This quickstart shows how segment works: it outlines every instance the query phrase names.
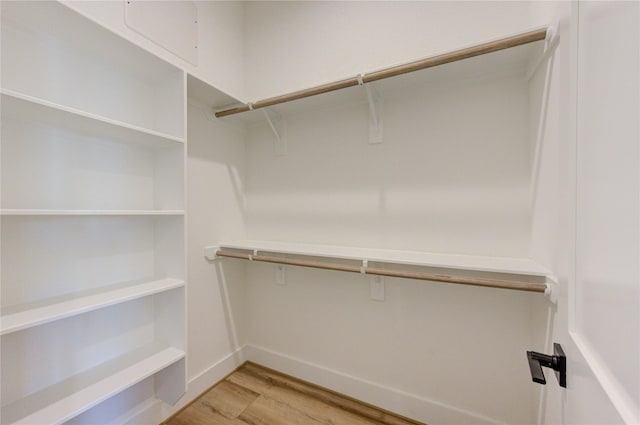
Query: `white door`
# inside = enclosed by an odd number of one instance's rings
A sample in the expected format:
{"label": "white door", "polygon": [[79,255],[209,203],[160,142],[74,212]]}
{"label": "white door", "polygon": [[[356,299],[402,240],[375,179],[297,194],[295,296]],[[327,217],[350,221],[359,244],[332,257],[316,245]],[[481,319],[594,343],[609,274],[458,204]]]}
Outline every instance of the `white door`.
{"label": "white door", "polygon": [[566,423],[640,423],[640,148],[640,3],[636,1],[624,2],[597,1],[574,4],[572,16],[575,51],[573,75],[577,80],[573,97],[575,101],[575,206],[574,210],[575,246],[574,270],[569,273],[568,304],[568,387],[564,396],[562,421]]}

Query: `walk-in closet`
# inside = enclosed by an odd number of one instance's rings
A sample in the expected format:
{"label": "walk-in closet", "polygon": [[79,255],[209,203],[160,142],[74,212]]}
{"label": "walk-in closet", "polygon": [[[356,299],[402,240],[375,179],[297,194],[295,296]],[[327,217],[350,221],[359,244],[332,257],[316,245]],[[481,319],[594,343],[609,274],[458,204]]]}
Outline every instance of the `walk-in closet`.
{"label": "walk-in closet", "polygon": [[[637,424],[640,418],[640,4],[636,2],[370,1],[16,1],[1,1],[0,265],[1,269],[0,364],[1,424],[362,424]],[[245,401],[224,401],[225,391]],[[279,404],[286,413],[271,412]]]}

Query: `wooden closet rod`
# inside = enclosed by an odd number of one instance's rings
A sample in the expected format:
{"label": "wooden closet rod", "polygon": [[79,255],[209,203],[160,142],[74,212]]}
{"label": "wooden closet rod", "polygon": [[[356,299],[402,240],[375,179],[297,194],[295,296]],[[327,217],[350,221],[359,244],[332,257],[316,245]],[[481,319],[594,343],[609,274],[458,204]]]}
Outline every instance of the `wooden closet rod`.
{"label": "wooden closet rod", "polygon": [[260,262],[264,262],[306,267],[365,274],[412,279],[468,285],[544,293],[546,289],[546,284],[480,278],[415,272],[407,271],[390,270],[378,268],[353,266],[323,262],[268,256],[247,254],[227,251],[223,250],[217,250],[215,256],[240,259]]}
{"label": "wooden closet rod", "polygon": [[[543,28],[528,32],[439,55],[416,61],[361,75],[361,83],[367,83],[453,62],[470,58],[546,39],[547,29]],[[262,100],[252,103],[216,112],[215,116],[219,118],[279,104],[355,86],[360,84],[360,80],[358,76],[329,83]]]}

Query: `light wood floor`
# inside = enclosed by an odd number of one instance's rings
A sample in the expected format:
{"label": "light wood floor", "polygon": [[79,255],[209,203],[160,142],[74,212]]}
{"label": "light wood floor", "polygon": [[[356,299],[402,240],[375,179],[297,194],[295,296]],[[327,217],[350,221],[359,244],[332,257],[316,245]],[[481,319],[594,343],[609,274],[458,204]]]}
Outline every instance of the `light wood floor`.
{"label": "light wood floor", "polygon": [[185,409],[165,422],[164,425],[346,425],[424,425],[417,422],[406,419],[338,394],[251,363],[246,363],[199,398]]}

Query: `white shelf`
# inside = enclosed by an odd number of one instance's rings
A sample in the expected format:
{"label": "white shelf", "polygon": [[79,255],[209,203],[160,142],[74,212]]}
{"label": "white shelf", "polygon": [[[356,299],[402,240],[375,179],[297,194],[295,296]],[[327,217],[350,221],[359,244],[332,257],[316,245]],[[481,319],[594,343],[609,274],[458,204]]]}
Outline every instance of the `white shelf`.
{"label": "white shelf", "polygon": [[221,248],[248,250],[256,250],[264,252],[353,260],[398,264],[488,272],[516,274],[541,277],[548,276],[550,272],[530,259],[523,258],[474,256],[468,255],[446,254],[411,251],[392,250],[309,244],[282,242],[250,240],[242,240],[228,243],[220,243]]}
{"label": "white shelf", "polygon": [[17,310],[8,314],[4,312],[0,319],[0,336],[61,319],[95,310],[116,304],[151,295],[184,286],[184,281],[169,278],[127,286],[122,286],[106,291],[101,291],[97,293],[87,294],[78,298],[60,299],[56,302],[31,307],[19,306],[11,310]]}
{"label": "white shelf", "polygon": [[16,401],[2,408],[2,423],[18,425],[51,424],[60,424],[84,412],[97,404],[177,362],[186,357],[184,352],[174,348],[154,344],[139,349],[87,371],[74,376],[37,393]]}
{"label": "white shelf", "polygon": [[239,100],[231,96],[190,74],[187,75],[187,92],[189,100],[194,100],[202,104],[215,109],[221,108],[227,105],[239,102]]}
{"label": "white shelf", "polygon": [[0,91],[2,95],[2,110],[3,116],[18,117],[33,119],[72,129],[77,132],[100,136],[126,143],[132,143],[144,145],[161,147],[178,143],[184,143],[184,139],[167,134],[97,115],[3,88]]}
{"label": "white shelf", "polygon": [[40,209],[2,209],[0,212],[0,216],[180,216],[184,215],[184,210],[72,210]]}

